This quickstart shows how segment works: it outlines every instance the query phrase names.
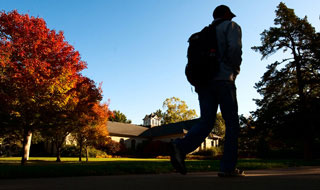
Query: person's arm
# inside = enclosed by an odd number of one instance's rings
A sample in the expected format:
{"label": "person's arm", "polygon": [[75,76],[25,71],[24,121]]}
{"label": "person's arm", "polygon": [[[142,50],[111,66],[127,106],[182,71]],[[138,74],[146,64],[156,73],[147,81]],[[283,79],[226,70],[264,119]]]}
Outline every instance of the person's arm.
{"label": "person's arm", "polygon": [[234,22],[230,22],[229,26],[228,24],[227,35],[227,53],[227,64],[234,68],[234,73],[235,75],[239,74],[240,70],[240,67],[242,59],[241,57],[242,55],[242,43],[241,41],[242,35],[240,26]]}

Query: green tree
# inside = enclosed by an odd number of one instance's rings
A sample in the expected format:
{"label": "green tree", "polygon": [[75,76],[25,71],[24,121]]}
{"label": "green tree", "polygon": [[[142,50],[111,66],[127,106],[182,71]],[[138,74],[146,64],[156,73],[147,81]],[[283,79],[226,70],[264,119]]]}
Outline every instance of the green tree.
{"label": "green tree", "polygon": [[262,139],[255,126],[255,122],[252,116],[244,117],[246,116],[240,115],[239,119],[240,121],[240,126],[239,145],[239,153],[241,156],[250,157],[259,155],[258,150],[260,152],[265,151],[260,149],[261,147],[257,146],[262,143],[259,143]]}
{"label": "green tree", "polygon": [[216,114],[216,119],[215,124],[213,129],[213,133],[223,138],[224,138],[225,134],[225,122],[222,116],[221,112],[220,112]]}
{"label": "green tree", "polygon": [[[286,58],[280,61],[277,61],[267,66],[267,70],[264,74],[260,82],[256,83],[255,88],[264,98],[255,100],[258,107],[253,116],[257,119],[257,127],[264,131],[264,135],[276,139],[287,140],[287,145],[293,146],[298,149],[297,144],[301,144],[301,140],[304,142],[304,158],[311,158],[311,147],[314,139],[316,118],[319,114],[320,76],[319,52],[320,46],[319,39],[319,35],[305,17],[301,19],[295,15],[294,10],[287,7],[284,3],[280,3],[277,8],[274,22],[276,26],[264,31],[261,35],[261,46],[252,47],[252,49],[262,54],[262,59],[266,58],[271,55],[280,50],[289,51],[290,54],[285,54]],[[302,135],[303,138],[299,139]]]}
{"label": "green tree", "polygon": [[158,118],[163,118],[164,116],[164,114],[161,109],[159,109],[157,110],[152,114],[154,114],[158,116]]}
{"label": "green tree", "polygon": [[132,123],[132,121],[127,119],[126,115],[121,112],[118,110],[114,110],[110,116],[109,117],[109,121],[117,122],[126,123]]}
{"label": "green tree", "polygon": [[163,116],[164,124],[166,124],[173,123],[188,120],[193,119],[197,117],[196,111],[193,109],[188,109],[188,107],[185,101],[181,100],[180,99],[176,97],[171,97],[173,98],[167,98],[163,103],[163,108],[167,110],[164,113],[164,118]]}

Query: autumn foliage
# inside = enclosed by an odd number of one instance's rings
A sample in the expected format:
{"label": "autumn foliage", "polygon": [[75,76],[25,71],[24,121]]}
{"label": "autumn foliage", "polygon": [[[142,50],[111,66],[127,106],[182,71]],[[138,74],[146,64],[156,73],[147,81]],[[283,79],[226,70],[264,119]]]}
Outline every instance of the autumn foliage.
{"label": "autumn foliage", "polygon": [[[23,137],[24,153],[22,163],[26,162],[28,155],[28,149],[33,131],[44,131],[53,138],[55,135],[63,139],[66,135],[79,128],[86,126],[90,123],[96,122],[97,126],[101,126],[105,123],[108,110],[107,105],[99,104],[102,98],[101,92],[101,88],[96,87],[95,83],[87,77],[82,76],[80,72],[87,67],[85,62],[81,60],[80,54],[64,38],[63,32],[48,29],[45,21],[41,18],[30,17],[28,14],[19,14],[16,10],[8,13],[4,12],[0,12],[0,120],[1,131],[8,133],[14,131]],[[105,136],[107,132],[102,130],[98,131]],[[82,120],[87,114],[90,120]]]}
{"label": "autumn foliage", "polygon": [[87,114],[83,114],[83,115],[80,119],[80,124],[84,126],[78,128],[74,131],[73,135],[76,136],[76,139],[79,144],[80,148],[79,157],[79,161],[81,161],[82,150],[84,147],[87,151],[89,146],[95,147],[95,148],[99,149],[103,149],[109,141],[108,132],[106,127],[109,115],[111,113],[108,108],[108,104],[104,103],[105,104],[96,103],[92,105],[92,109]]}

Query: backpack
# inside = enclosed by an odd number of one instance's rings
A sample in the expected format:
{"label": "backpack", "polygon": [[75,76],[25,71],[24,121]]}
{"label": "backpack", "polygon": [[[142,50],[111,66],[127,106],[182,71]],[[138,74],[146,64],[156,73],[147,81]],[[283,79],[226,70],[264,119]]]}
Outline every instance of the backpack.
{"label": "backpack", "polygon": [[188,81],[194,86],[197,87],[206,85],[214,76],[219,70],[219,65],[217,55],[217,47],[216,30],[216,26],[226,20],[221,19],[208,26],[207,26],[200,31],[191,35],[188,41],[189,45],[187,53],[188,62],[185,69],[185,73]]}

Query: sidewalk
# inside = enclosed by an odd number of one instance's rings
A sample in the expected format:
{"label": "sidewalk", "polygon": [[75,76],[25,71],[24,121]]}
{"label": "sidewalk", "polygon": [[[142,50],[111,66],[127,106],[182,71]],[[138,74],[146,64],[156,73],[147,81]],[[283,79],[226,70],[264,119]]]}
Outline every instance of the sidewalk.
{"label": "sidewalk", "polygon": [[239,190],[243,189],[248,190],[252,189],[259,190],[275,190],[279,189],[284,190],[320,190],[320,166],[315,167],[302,167],[282,169],[262,170],[256,170],[246,171],[247,176],[239,178],[218,178],[216,172],[198,173],[191,173],[184,176],[179,174],[140,175],[108,176],[71,177],[57,178],[18,179],[0,180],[0,190],[11,190],[16,189],[31,190],[52,190],[61,189],[92,190],[97,189],[121,190],[125,189],[132,190],[143,190],[147,189],[154,190],[184,190],[186,189],[199,190],[234,189]]}

